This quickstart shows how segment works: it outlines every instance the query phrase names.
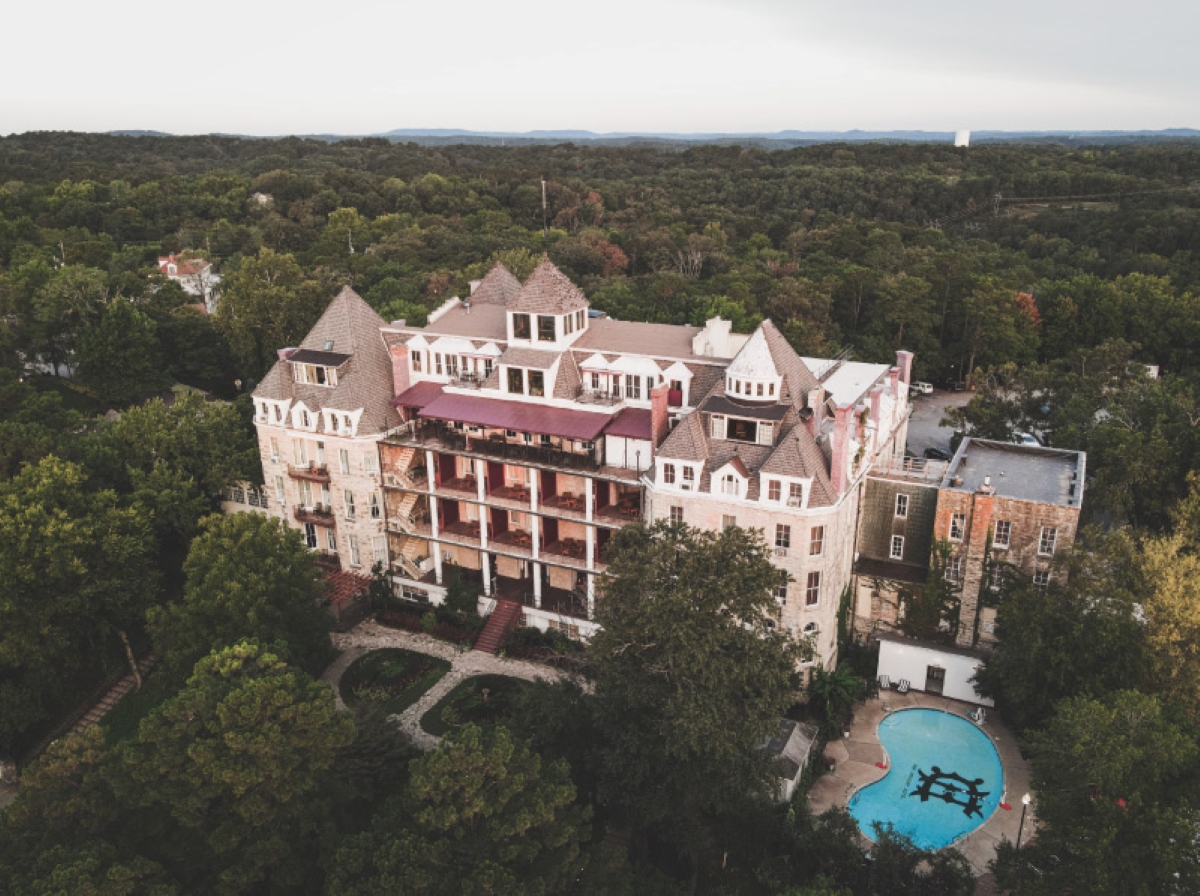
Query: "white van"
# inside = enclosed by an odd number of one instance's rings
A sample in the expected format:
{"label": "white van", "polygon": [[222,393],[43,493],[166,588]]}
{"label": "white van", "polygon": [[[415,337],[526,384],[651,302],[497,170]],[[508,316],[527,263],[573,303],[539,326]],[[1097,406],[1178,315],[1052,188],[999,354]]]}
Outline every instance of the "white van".
{"label": "white van", "polygon": [[916,381],[910,384],[910,395],[925,395],[932,394],[934,389],[931,383],[922,381]]}

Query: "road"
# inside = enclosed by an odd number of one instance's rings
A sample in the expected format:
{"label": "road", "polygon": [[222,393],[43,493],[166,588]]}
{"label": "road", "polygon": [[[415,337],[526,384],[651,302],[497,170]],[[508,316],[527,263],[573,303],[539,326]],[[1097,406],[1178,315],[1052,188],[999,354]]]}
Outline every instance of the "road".
{"label": "road", "polygon": [[948,408],[966,406],[973,394],[969,392],[950,392],[938,389],[929,395],[917,395],[910,398],[913,410],[909,423],[907,448],[917,457],[922,457],[926,448],[935,446],[949,450],[952,427],[941,427],[941,421]]}

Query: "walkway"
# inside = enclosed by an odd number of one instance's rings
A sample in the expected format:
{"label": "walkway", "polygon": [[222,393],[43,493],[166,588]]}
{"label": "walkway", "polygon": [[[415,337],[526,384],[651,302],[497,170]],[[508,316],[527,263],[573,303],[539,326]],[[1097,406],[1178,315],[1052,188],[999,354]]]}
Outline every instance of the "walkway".
{"label": "walkway", "polygon": [[321,676],[333,688],[338,709],[345,709],[338,687],[342,674],[353,661],[369,651],[381,648],[401,648],[442,658],[452,663],[450,671],[412,705],[399,715],[391,717],[418,747],[428,750],[436,747],[441,740],[420,728],[420,718],[465,678],[485,674],[498,674],[526,680],[556,681],[566,676],[557,670],[535,663],[522,660],[503,658],[439,640],[427,635],[388,628],[371,621],[366,621],[347,632],[332,634],[332,642],[342,653]]}
{"label": "walkway", "polygon": [[[888,772],[875,764],[885,760],[885,753],[878,736],[878,725],[888,712],[909,708],[939,709],[963,717],[975,709],[975,705],[909,690],[904,696],[894,691],[883,691],[878,697],[867,700],[856,712],[848,738],[831,741],[825,750],[824,763],[836,763],[836,771],[819,776],[810,788],[808,800],[813,814],[818,815],[830,808],[847,806],[852,795],[859,789],[884,777]],[[1001,801],[1012,806],[1011,810],[997,809],[985,823],[956,843],[955,847],[965,855],[977,877],[986,873],[988,864],[995,856],[995,848],[1003,837],[1015,843],[1021,816],[1021,798],[1030,788],[1030,769],[1020,754],[1016,740],[999,720],[994,711],[988,708],[987,719],[981,730],[989,736],[998,751],[1003,767],[1006,794]],[[1024,839],[1028,840],[1033,833],[1036,822],[1032,807],[1025,820]]]}

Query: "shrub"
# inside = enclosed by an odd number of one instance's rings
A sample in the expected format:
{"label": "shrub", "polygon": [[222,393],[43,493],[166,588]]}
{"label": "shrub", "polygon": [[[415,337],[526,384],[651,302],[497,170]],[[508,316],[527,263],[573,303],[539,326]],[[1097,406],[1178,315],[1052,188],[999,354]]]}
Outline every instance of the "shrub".
{"label": "shrub", "polygon": [[339,688],[343,701],[349,706],[372,703],[388,714],[401,712],[415,701],[449,670],[450,664],[445,660],[414,652],[396,648],[384,648],[367,653],[349,666],[343,674]]}

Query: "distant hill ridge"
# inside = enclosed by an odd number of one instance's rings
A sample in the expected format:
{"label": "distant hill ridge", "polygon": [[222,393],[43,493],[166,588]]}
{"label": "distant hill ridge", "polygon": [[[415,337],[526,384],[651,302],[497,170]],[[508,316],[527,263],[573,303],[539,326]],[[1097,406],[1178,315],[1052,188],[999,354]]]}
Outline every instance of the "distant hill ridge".
{"label": "distant hill ridge", "polygon": [[[954,141],[955,131],[898,130],[884,131],[861,130],[829,131],[786,130],[771,132],[716,132],[694,133],[660,132],[596,132],[584,130],[481,131],[447,128],[405,128],[372,134],[309,134],[287,135],[330,142],[368,137],[381,137],[392,141],[440,144],[464,143],[503,144],[580,142],[606,144],[621,144],[655,142],[691,144],[753,143],[780,147],[835,142],[948,143]],[[1024,131],[980,130],[971,132],[971,142],[1029,141],[1034,140],[1106,142],[1200,139],[1200,128],[1170,128],[1157,130],[1032,130]],[[116,136],[139,137],[165,137],[171,134],[153,130],[117,130],[106,133]],[[269,136],[220,133],[211,135],[244,139],[278,139],[281,135]]]}

